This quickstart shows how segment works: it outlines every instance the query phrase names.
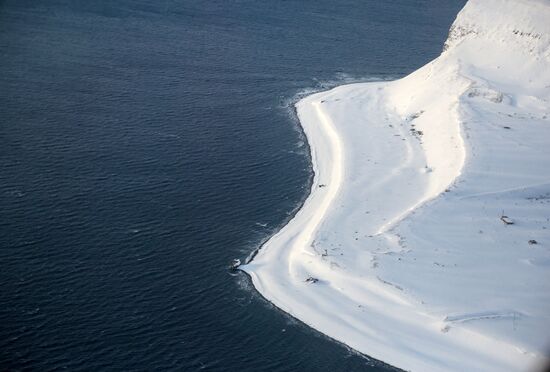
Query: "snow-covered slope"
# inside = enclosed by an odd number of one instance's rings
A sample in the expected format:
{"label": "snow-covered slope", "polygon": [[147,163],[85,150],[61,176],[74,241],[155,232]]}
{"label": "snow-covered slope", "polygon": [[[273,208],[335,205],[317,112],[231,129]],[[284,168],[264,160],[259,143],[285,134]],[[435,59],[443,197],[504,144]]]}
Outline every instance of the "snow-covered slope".
{"label": "snow-covered slope", "polygon": [[548,360],[550,313],[550,0],[470,0],[455,20],[441,56],[409,76],[395,82],[352,84],[310,96],[297,103],[298,114],[311,148],[315,178],[310,195],[294,219],[264,245],[252,262],[243,266],[258,290],[275,305],[324,333],[368,355],[404,369],[416,371],[527,371]]}

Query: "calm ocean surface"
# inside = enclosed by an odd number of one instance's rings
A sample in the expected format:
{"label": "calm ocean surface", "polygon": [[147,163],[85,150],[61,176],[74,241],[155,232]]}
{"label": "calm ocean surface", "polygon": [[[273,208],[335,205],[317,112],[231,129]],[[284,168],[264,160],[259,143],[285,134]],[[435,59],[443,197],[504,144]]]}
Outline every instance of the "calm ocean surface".
{"label": "calm ocean surface", "polygon": [[306,197],[311,176],[307,147],[291,110],[293,101],[303,92],[322,89],[349,81],[403,76],[437,56],[462,0],[279,1],[73,0],[46,1],[0,0],[0,370],[71,370],[346,371],[385,371],[391,369],[352,352],[276,310],[255,292],[244,274],[231,275],[226,268],[233,257],[244,259],[287,220]]}

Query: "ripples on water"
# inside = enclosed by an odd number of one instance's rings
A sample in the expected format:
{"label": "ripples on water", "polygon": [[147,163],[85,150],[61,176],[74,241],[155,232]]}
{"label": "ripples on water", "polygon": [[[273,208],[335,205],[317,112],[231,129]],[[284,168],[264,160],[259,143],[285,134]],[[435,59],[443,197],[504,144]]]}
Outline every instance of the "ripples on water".
{"label": "ripples on water", "polygon": [[0,3],[0,272],[0,369],[5,370],[163,370],[338,371],[387,369],[356,354],[276,310],[257,295],[244,275],[230,276],[226,266],[233,257],[244,258],[282,225],[305,198],[310,178],[307,147],[291,112],[293,100],[306,88],[325,89],[340,82],[404,75],[436,56],[462,1],[352,1],[345,7],[334,1],[257,1],[41,1],[7,0]]}

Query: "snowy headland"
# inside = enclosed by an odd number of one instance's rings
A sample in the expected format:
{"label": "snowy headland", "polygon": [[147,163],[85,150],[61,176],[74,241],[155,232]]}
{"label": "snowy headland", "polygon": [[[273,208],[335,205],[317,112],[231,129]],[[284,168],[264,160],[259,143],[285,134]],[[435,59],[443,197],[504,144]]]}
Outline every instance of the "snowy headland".
{"label": "snowy headland", "polygon": [[440,57],[406,77],[397,81],[346,85],[301,99],[296,106],[300,122],[308,139],[315,176],[310,195],[293,219],[261,247],[254,259],[240,268],[249,274],[257,290],[279,308],[321,332],[365,354],[402,369],[414,371],[531,371],[549,361],[550,337],[550,0],[470,0],[454,21]]}

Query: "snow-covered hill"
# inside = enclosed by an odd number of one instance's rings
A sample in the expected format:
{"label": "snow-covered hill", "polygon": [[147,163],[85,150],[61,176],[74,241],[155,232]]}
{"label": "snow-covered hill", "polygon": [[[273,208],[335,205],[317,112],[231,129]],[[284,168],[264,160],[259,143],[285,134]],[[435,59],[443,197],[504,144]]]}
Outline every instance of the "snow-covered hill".
{"label": "snow-covered hill", "polygon": [[309,96],[297,104],[298,113],[311,148],[315,179],[310,196],[295,218],[265,244],[252,262],[243,267],[259,291],[277,306],[320,331],[368,355],[404,369],[418,371],[527,371],[548,360],[550,313],[550,0],[470,0],[455,20],[441,56],[405,78],[393,82],[354,84]]}

